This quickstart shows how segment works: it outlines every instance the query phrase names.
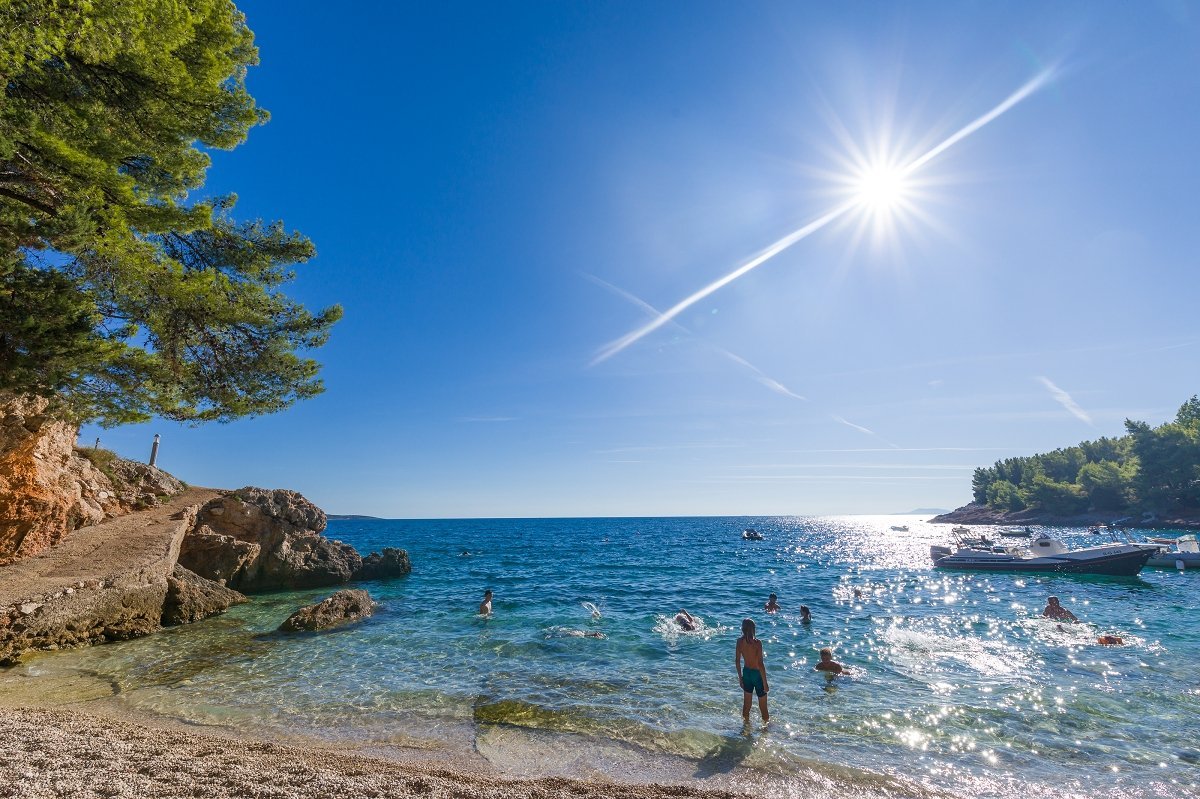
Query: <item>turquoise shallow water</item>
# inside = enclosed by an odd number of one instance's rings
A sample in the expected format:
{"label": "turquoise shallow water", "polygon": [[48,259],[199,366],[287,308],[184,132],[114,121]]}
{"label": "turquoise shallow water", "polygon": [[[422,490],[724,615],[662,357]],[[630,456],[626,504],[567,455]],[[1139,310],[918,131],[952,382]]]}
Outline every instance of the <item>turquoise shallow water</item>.
{"label": "turquoise shallow water", "polygon": [[[511,771],[545,771],[556,757],[571,770],[624,776],[658,757],[684,763],[698,778],[743,769],[777,778],[801,774],[866,786],[879,774],[906,780],[911,790],[967,796],[1200,796],[1200,631],[1192,624],[1200,604],[1200,574],[1155,570],[1130,579],[943,573],[929,568],[928,546],[946,540],[946,530],[906,517],[381,521],[331,521],[328,533],[365,551],[392,544],[408,548],[415,567],[410,578],[366,585],[383,608],[363,625],[316,636],[283,636],[270,632],[296,607],[329,591],[271,594],[215,619],[137,641],[40,656],[0,677],[0,687],[39,684],[51,701],[103,696],[99,683],[118,686],[117,700],[131,709],[281,737],[304,736],[363,746],[439,742],[468,746]],[[743,616],[755,619],[767,654],[772,724],[743,730],[732,654]],[[1039,617],[1046,595],[1057,593],[1085,624],[1062,628]],[[821,646],[831,646],[852,674],[831,680],[811,670]],[[700,631],[684,634],[668,621],[682,606],[704,621]],[[486,587],[496,593],[494,617],[480,620],[474,612]],[[760,609],[770,591],[778,593],[785,612],[771,617]],[[1094,642],[1103,632],[1121,635],[1127,645],[1109,649]],[[1082,530],[1062,530],[1070,543],[1094,543]],[[748,525],[765,534],[762,543],[739,540]],[[811,626],[797,620],[802,602],[814,611]],[[583,602],[597,605],[603,617],[594,620]],[[910,532],[887,529],[903,521]]]}

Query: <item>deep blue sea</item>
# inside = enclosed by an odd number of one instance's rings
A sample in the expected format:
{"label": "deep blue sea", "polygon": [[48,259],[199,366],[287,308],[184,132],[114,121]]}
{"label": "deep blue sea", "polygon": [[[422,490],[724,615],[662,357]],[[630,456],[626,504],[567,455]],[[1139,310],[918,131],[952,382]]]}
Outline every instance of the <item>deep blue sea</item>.
{"label": "deep blue sea", "polygon": [[[287,636],[272,632],[292,610],[330,590],[264,595],[217,618],[131,642],[39,656],[0,676],[0,688],[55,702],[113,702],[130,711],[286,739],[315,739],[368,751],[392,747],[467,750],[509,773],[604,775],[615,779],[762,778],[766,792],[792,796],[949,795],[968,797],[1200,795],[1200,573],[1150,569],[1128,579],[948,573],[931,569],[928,548],[947,539],[947,529],[909,516],[334,521],[326,532],[365,551],[391,545],[407,548],[415,565],[411,577],[366,585],[382,609],[361,625],[319,635]],[[767,654],[772,722],[744,727],[732,655],[743,617],[754,619]],[[1057,595],[1084,623],[1062,627],[1039,616],[1048,594]],[[822,646],[831,646],[850,673],[833,679],[811,670]],[[703,621],[699,630],[684,633],[671,620],[682,607]],[[484,588],[495,591],[494,614],[482,619],[476,613]],[[1083,530],[1058,530],[1070,544],[1098,543]],[[770,616],[761,609],[770,591],[777,593],[784,612]],[[1120,635],[1125,646],[1099,646],[1100,634]],[[764,533],[761,543],[740,540],[746,526]],[[800,604],[812,608],[812,624],[799,623]]]}

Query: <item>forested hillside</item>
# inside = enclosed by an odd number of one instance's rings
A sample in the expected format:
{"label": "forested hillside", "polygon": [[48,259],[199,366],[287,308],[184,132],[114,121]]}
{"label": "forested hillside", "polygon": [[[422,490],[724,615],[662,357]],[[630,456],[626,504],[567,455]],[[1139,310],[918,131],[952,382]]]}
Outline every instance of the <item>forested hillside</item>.
{"label": "forested hillside", "polygon": [[1178,510],[1200,508],[1200,400],[1195,395],[1181,406],[1174,421],[1153,428],[1145,422],[1126,420],[1126,435],[1116,438],[1106,437],[1046,453],[997,461],[992,467],[976,469],[973,478],[974,501],[998,510],[1011,511],[1038,509],[1057,515],[1070,515],[1093,511],[1170,513]]}

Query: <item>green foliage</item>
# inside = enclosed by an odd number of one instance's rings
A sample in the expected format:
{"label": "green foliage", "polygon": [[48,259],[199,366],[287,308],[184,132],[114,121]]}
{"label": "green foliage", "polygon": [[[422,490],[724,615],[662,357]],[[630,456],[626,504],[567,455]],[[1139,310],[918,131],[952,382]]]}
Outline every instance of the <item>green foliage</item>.
{"label": "green foliage", "polygon": [[1181,508],[1200,508],[1200,399],[1194,396],[1180,408],[1175,420],[1153,428],[1144,422],[1126,421],[1127,435],[1119,438],[1102,438],[1044,454],[998,461],[992,467],[976,469],[971,483],[975,501],[1001,510],[1012,511],[1037,508],[1056,515],[1072,515],[1088,510],[1127,513],[1146,509],[1161,513]]}
{"label": "green foliage", "polygon": [[243,141],[250,127],[267,119],[243,85],[247,68],[258,61],[252,34],[232,0],[0,0],[0,73],[5,85],[0,115],[0,389],[57,396],[71,416],[114,424],[145,419],[154,414],[182,421],[224,420],[274,411],[322,391],[316,362],[298,354],[323,344],[341,312],[337,306],[312,313],[279,291],[292,277],[291,267],[314,256],[310,241],[276,223],[240,223],[231,217],[233,197],[193,201],[188,196],[203,186],[211,148],[231,148]]}

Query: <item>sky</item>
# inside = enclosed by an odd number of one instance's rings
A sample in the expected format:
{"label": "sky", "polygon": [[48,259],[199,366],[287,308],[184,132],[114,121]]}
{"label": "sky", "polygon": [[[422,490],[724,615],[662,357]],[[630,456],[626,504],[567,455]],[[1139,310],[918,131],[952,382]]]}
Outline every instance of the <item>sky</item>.
{"label": "sky", "polygon": [[[300,268],[289,292],[312,308],[341,303],[346,315],[319,352],[326,392],[276,415],[194,428],[163,421],[80,433],[130,458],[146,459],[154,433],[163,436],[158,465],[196,486],[294,488],[328,511],[398,518],[891,513],[968,503],[973,468],[1121,432],[1126,417],[1161,424],[1199,389],[1200,299],[1200,4],[1183,2],[929,3],[332,3],[241,0],[262,56],[247,85],[272,118],[235,151],[215,152],[206,192],[237,192],[241,218],[279,219],[314,239],[319,256]],[[853,207],[615,352],[612,345],[848,201]],[[1033,80],[1037,87],[976,129],[968,128]],[[886,177],[886,198],[862,195],[863,172]],[[901,177],[896,173],[966,128],[970,131]]]}

